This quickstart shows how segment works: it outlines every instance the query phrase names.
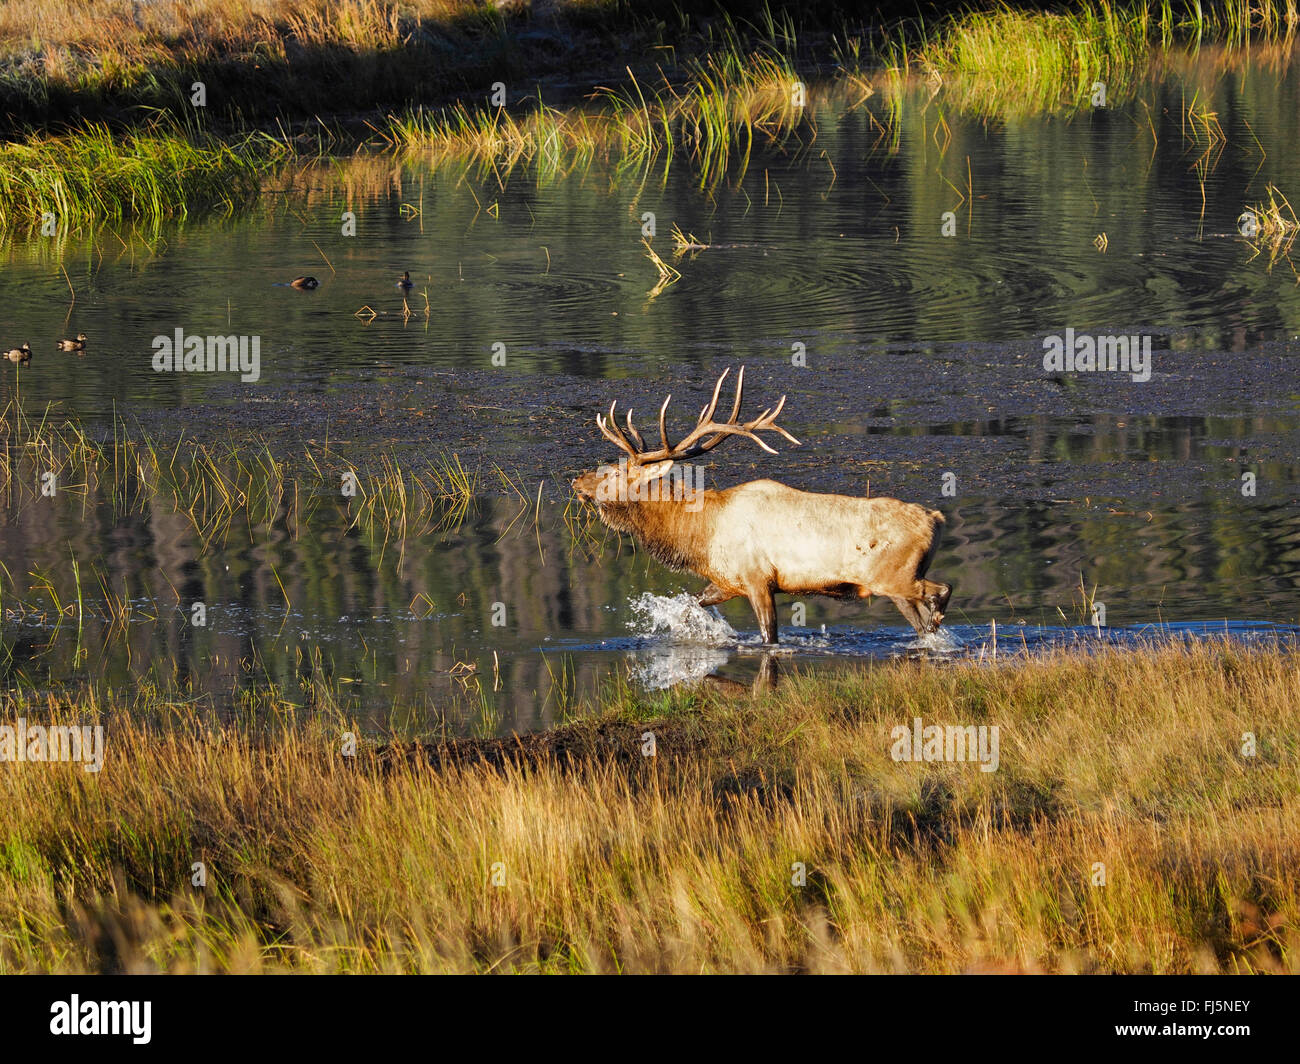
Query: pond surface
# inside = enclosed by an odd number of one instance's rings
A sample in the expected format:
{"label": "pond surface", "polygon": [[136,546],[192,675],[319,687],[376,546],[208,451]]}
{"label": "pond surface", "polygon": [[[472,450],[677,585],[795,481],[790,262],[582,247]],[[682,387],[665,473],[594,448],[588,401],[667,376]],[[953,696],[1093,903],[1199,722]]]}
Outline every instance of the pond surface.
{"label": "pond surface", "polygon": [[[977,121],[914,89],[890,134],[884,104],[813,92],[815,133],[759,152],[711,188],[683,161],[636,173],[599,161],[566,172],[490,173],[373,156],[294,172],[251,215],[143,233],[106,231],[7,239],[3,247],[4,347],[31,342],[36,358],[0,371],[4,400],[110,437],[115,431],[236,444],[261,439],[292,462],[326,446],[364,468],[386,455],[416,473],[453,451],[480,480],[464,519],[383,543],[325,505],[309,529],[249,528],[206,539],[162,498],[126,513],[98,494],[10,504],[0,516],[0,557],[6,568],[3,675],[9,683],[184,681],[223,706],[244,683],[329,677],[379,726],[396,700],[453,731],[505,732],[553,725],[572,701],[616,677],[655,687],[716,672],[747,683],[761,669],[755,622],[742,601],[707,616],[679,597],[703,581],[671,572],[581,518],[566,480],[610,456],[590,419],[615,398],[647,420],[668,391],[681,432],[722,369],[744,362],[754,410],[787,393],[785,423],[804,444],[771,459],[739,440],[714,453],[708,487],[766,475],[813,490],[894,495],[943,509],[949,523],[932,575],[954,584],[949,640],[919,649],[890,605],[778,600],[788,661],[810,667],[921,652],[936,658],[992,653],[994,621],[1001,655],[1052,645],[1175,637],[1295,638],[1300,612],[1300,284],[1290,258],[1253,245],[1237,229],[1244,208],[1268,200],[1268,186],[1300,196],[1300,72],[1275,54],[1229,63],[1211,54],[1170,62],[1127,103],[1083,114]],[[183,334],[258,336],[258,378],[154,370],[155,337]],[[1150,376],[1044,369],[1044,338],[1065,333],[1149,338]],[[682,276],[663,287],[640,241],[646,212],[655,215],[655,248]],[[1185,114],[1190,101],[1214,114],[1223,140],[1194,133]],[[54,351],[55,340],[82,330],[91,338],[84,355]],[[709,247],[674,259],[672,226]],[[311,293],[282,284],[308,272],[322,281]],[[131,603],[130,620],[112,623],[112,601]],[[417,284],[406,298],[393,282],[406,269]],[[205,627],[189,624],[194,601],[209,609]],[[56,610],[78,599],[83,626]],[[345,210],[356,214],[356,236],[342,235]]]}

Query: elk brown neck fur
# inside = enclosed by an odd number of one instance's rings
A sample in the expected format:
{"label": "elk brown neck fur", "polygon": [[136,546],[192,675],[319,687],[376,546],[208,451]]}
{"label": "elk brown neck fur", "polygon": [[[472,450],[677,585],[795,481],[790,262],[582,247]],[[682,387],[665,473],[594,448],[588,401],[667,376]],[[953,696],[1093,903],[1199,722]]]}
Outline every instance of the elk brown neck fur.
{"label": "elk brown neck fur", "polygon": [[657,561],[674,570],[702,571],[708,566],[708,549],[717,507],[717,493],[712,491],[701,492],[702,504],[697,511],[691,511],[676,501],[598,502],[597,509],[602,521],[614,530],[632,534]]}

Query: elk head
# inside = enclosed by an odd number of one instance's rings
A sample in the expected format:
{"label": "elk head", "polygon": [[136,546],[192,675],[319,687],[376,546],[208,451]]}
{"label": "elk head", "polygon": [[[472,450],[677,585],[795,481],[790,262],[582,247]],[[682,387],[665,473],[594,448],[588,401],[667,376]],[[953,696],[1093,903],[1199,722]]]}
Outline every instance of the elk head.
{"label": "elk head", "polygon": [[739,416],[743,395],[744,367],[737,375],[735,396],[730,416],[723,423],[714,420],[721,390],[730,370],[725,370],[718,379],[710,401],[702,410],[694,429],[676,444],[669,444],[665,420],[671,394],[662,403],[658,421],[661,446],[650,450],[634,425],[630,408],[625,419],[626,430],[619,426],[616,416],[616,402],[611,404],[608,415],[597,415],[596,423],[601,433],[624,453],[615,465],[604,465],[573,480],[572,487],[581,498],[594,501],[600,506],[665,498],[655,485],[680,461],[696,457],[709,451],[730,436],[745,436],[771,455],[778,453],[756,434],[768,430],[776,432],[797,446],[800,442],[774,422],[785,405],[785,396],[751,421],[740,423]]}

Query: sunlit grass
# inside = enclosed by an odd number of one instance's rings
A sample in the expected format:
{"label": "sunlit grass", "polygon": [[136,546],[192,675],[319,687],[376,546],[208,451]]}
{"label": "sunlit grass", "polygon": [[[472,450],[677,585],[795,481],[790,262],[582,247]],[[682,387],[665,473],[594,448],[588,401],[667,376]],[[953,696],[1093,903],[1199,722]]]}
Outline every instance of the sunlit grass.
{"label": "sunlit grass", "polygon": [[939,22],[904,20],[889,28],[879,52],[863,54],[861,41],[848,37],[837,41],[837,55],[853,69],[869,71],[872,83],[885,88],[894,73],[927,77],[948,104],[971,114],[1008,117],[1100,106],[1113,107],[1127,102],[1161,50],[1216,41],[1234,47],[1251,43],[1289,41],[1300,25],[1300,9],[1295,0],[1233,0],[1178,3],[1167,0],[1087,0],[1050,11],[1024,10],[999,1],[991,4],[969,4]]}
{"label": "sunlit grass", "polygon": [[1300,282],[1300,273],[1289,255],[1297,236],[1300,232],[1300,222],[1287,198],[1276,186],[1269,184],[1266,190],[1268,201],[1248,205],[1238,220],[1239,229],[1255,251],[1253,257],[1267,253],[1269,269],[1280,259],[1288,263]]}
{"label": "sunlit grass", "polygon": [[[0,7],[0,90],[11,102],[36,110],[76,97],[154,106],[187,105],[193,78],[202,71],[219,74],[224,63],[256,80],[244,98],[213,99],[214,107],[256,105],[273,84],[287,95],[302,94],[323,101],[336,100],[351,89],[326,75],[363,73],[384,80],[386,66],[400,78],[417,74],[436,50],[421,46],[427,32],[438,31],[446,43],[477,32],[490,44],[504,17],[495,7],[475,0],[178,0],[130,5],[114,0],[9,0]],[[565,7],[574,14],[601,7],[602,0],[566,0]],[[302,68],[310,67],[310,78],[300,79]],[[227,84],[238,93],[238,76]]]}
{"label": "sunlit grass", "polygon": [[896,44],[896,53],[905,69],[915,68],[942,81],[949,97],[958,97],[963,108],[977,113],[1027,113],[1088,104],[1100,85],[1104,85],[1108,102],[1120,102],[1152,48],[1151,13],[1147,5],[1117,6],[1104,3],[1087,3],[1064,13],[1031,13],[1000,6],[989,11],[973,10],[941,26],[908,53]]}
{"label": "sunlit grass", "polygon": [[[650,74],[622,71],[582,106],[562,108],[513,95],[506,107],[487,106],[483,93],[457,91],[458,102],[433,109],[418,106],[392,113],[374,127],[386,146],[443,163],[477,166],[501,179],[518,166],[545,180],[601,162],[622,171],[685,163],[705,190],[746,169],[754,148],[802,147],[815,141],[817,102],[832,94],[851,110],[880,95],[868,112],[883,142],[896,149],[904,107],[925,106],[935,94],[958,113],[1003,117],[1124,104],[1150,75],[1163,48],[1215,39],[1233,43],[1288,40],[1298,22],[1295,1],[1186,5],[1094,0],[1061,12],[1020,11],[1004,5],[973,6],[937,23],[900,22],[868,40],[845,31],[834,35],[833,52],[843,65],[807,87],[793,56],[801,54],[794,17],[771,12],[749,24],[721,17],[692,30],[691,47]],[[267,183],[268,163],[289,154],[289,143],[262,136],[213,137],[205,110],[171,99],[158,105],[183,118],[167,126],[154,106],[134,110],[153,124],[132,134],[93,124],[59,137],[41,134],[0,147],[0,227],[31,226],[54,217],[58,226],[129,219],[153,223],[203,210],[229,211],[254,199]],[[342,5],[242,3],[220,20],[205,0],[189,5],[189,34],[169,35],[175,5],[161,5],[132,29],[106,4],[95,9],[103,24],[74,20],[69,5],[54,8],[41,23],[49,41],[66,40],[73,51],[105,35],[102,70],[113,69],[113,47],[123,48],[122,72],[144,62],[132,49],[251,48],[268,63],[282,61],[286,38],[322,48],[345,42],[353,52],[390,49],[412,33],[413,19],[471,17],[456,0],[407,8],[377,0]],[[44,66],[17,79],[38,97],[72,75],[57,51],[46,47]],[[1220,136],[1216,117],[1195,99],[1183,109],[1183,133],[1195,144]],[[356,144],[314,119],[315,151],[325,142],[354,151]],[[0,16],[0,38],[8,25],[14,49],[22,46],[13,25]],[[312,113],[299,85],[287,94]],[[246,128],[238,114],[229,114],[226,128]]]}
{"label": "sunlit grass", "polygon": [[1250,205],[1247,209],[1256,219],[1256,235],[1266,243],[1289,244],[1300,230],[1300,223],[1289,201],[1279,189],[1270,184],[1267,188],[1268,201]]}
{"label": "sunlit grass", "polygon": [[0,227],[19,226],[34,228],[51,220],[58,230],[88,222],[138,220],[147,224],[201,212],[229,213],[257,197],[263,175],[270,161],[284,152],[283,147],[268,137],[250,136],[228,144],[206,139],[198,143],[181,133],[160,129],[116,135],[105,126],[88,126],[75,133],[59,137],[39,137],[0,145]]}
{"label": "sunlit grass", "polygon": [[[1051,657],[1010,666],[889,664],[830,676],[787,678],[774,694],[734,699],[695,690],[649,696],[615,685],[594,713],[547,737],[425,745],[361,742],[353,759],[343,749],[355,726],[327,686],[304,693],[272,688],[249,692],[238,723],[222,723],[162,690],[85,694],[53,702],[35,693],[7,694],[0,719],[105,724],[108,761],[97,776],[76,765],[9,765],[1,775],[0,970],[261,971],[917,971],[1296,972],[1300,967],[1300,672],[1294,652],[1204,645]],[[894,761],[892,728],[924,722],[1000,726],[1000,767]],[[193,863],[204,862],[208,885],[192,887]],[[656,734],[656,757],[642,756],[645,732]]]}
{"label": "sunlit grass", "polygon": [[755,142],[781,145],[804,126],[815,136],[814,110],[796,71],[783,55],[765,53],[744,56],[733,48],[692,66],[683,82],[664,82],[652,90],[631,77],[623,87],[598,90],[592,106],[559,110],[540,103],[519,113],[503,109],[472,109],[462,104],[437,112],[417,110],[390,117],[380,133],[389,145],[404,152],[420,151],[437,158],[471,159],[506,171],[525,163],[543,175],[554,175],[602,159],[621,167],[642,167],[658,160],[684,159],[701,173],[701,184],[714,184],[734,162],[742,172]]}

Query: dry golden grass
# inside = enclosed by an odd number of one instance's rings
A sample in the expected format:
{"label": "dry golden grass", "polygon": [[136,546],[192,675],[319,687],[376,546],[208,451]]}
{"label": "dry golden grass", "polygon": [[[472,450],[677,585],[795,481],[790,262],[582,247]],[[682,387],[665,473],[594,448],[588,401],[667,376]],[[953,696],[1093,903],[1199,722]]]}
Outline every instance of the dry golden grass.
{"label": "dry golden grass", "polygon": [[[340,757],[340,736],[349,726],[328,691],[312,691],[313,711],[294,710],[285,692],[249,697],[242,724],[215,724],[153,692],[66,700],[11,696],[0,720],[100,719],[107,727],[107,764],[98,776],[71,765],[5,765],[1,771],[0,970],[337,971],[1295,971],[1300,968],[1300,674],[1294,652],[1204,646],[1060,656],[1014,666],[895,664],[818,679],[796,677],[765,696],[735,700],[691,692],[649,697],[612,689],[600,714],[540,738],[427,746],[362,744],[355,759]],[[917,716],[934,723],[1000,725],[1001,768],[989,774],[970,764],[910,764],[890,759],[890,729]],[[191,887],[192,863],[206,863],[207,887]],[[653,761],[639,751],[646,730],[659,738]],[[791,885],[795,861],[807,865],[807,885]],[[1242,756],[1245,732],[1257,737],[1258,753]],[[1096,864],[1105,864],[1106,885],[1093,885]]]}
{"label": "dry golden grass", "polygon": [[13,46],[39,45],[56,49],[74,46],[131,55],[158,54],[196,45],[215,44],[231,48],[251,47],[278,39],[286,29],[303,44],[346,44],[357,47],[380,47],[401,44],[405,31],[418,19],[444,20],[481,14],[486,6],[476,0],[227,0],[169,0],[165,3],[136,3],[131,0],[10,0],[0,7],[0,41]]}
{"label": "dry golden grass", "polygon": [[[518,72],[501,40],[528,20],[513,17],[534,7],[528,0],[497,4],[474,0],[173,0],[144,4],[123,0],[17,0],[0,6],[0,124],[15,132],[35,128],[62,130],[87,119],[129,124],[161,111],[230,128],[357,111],[464,92],[470,83],[486,83]],[[597,27],[617,5],[605,0],[557,0],[544,6],[562,15],[565,26]],[[548,58],[515,36],[513,49],[545,67]],[[191,105],[195,81],[203,83],[210,98],[201,110]],[[573,45],[596,49],[606,40],[599,28]]]}

